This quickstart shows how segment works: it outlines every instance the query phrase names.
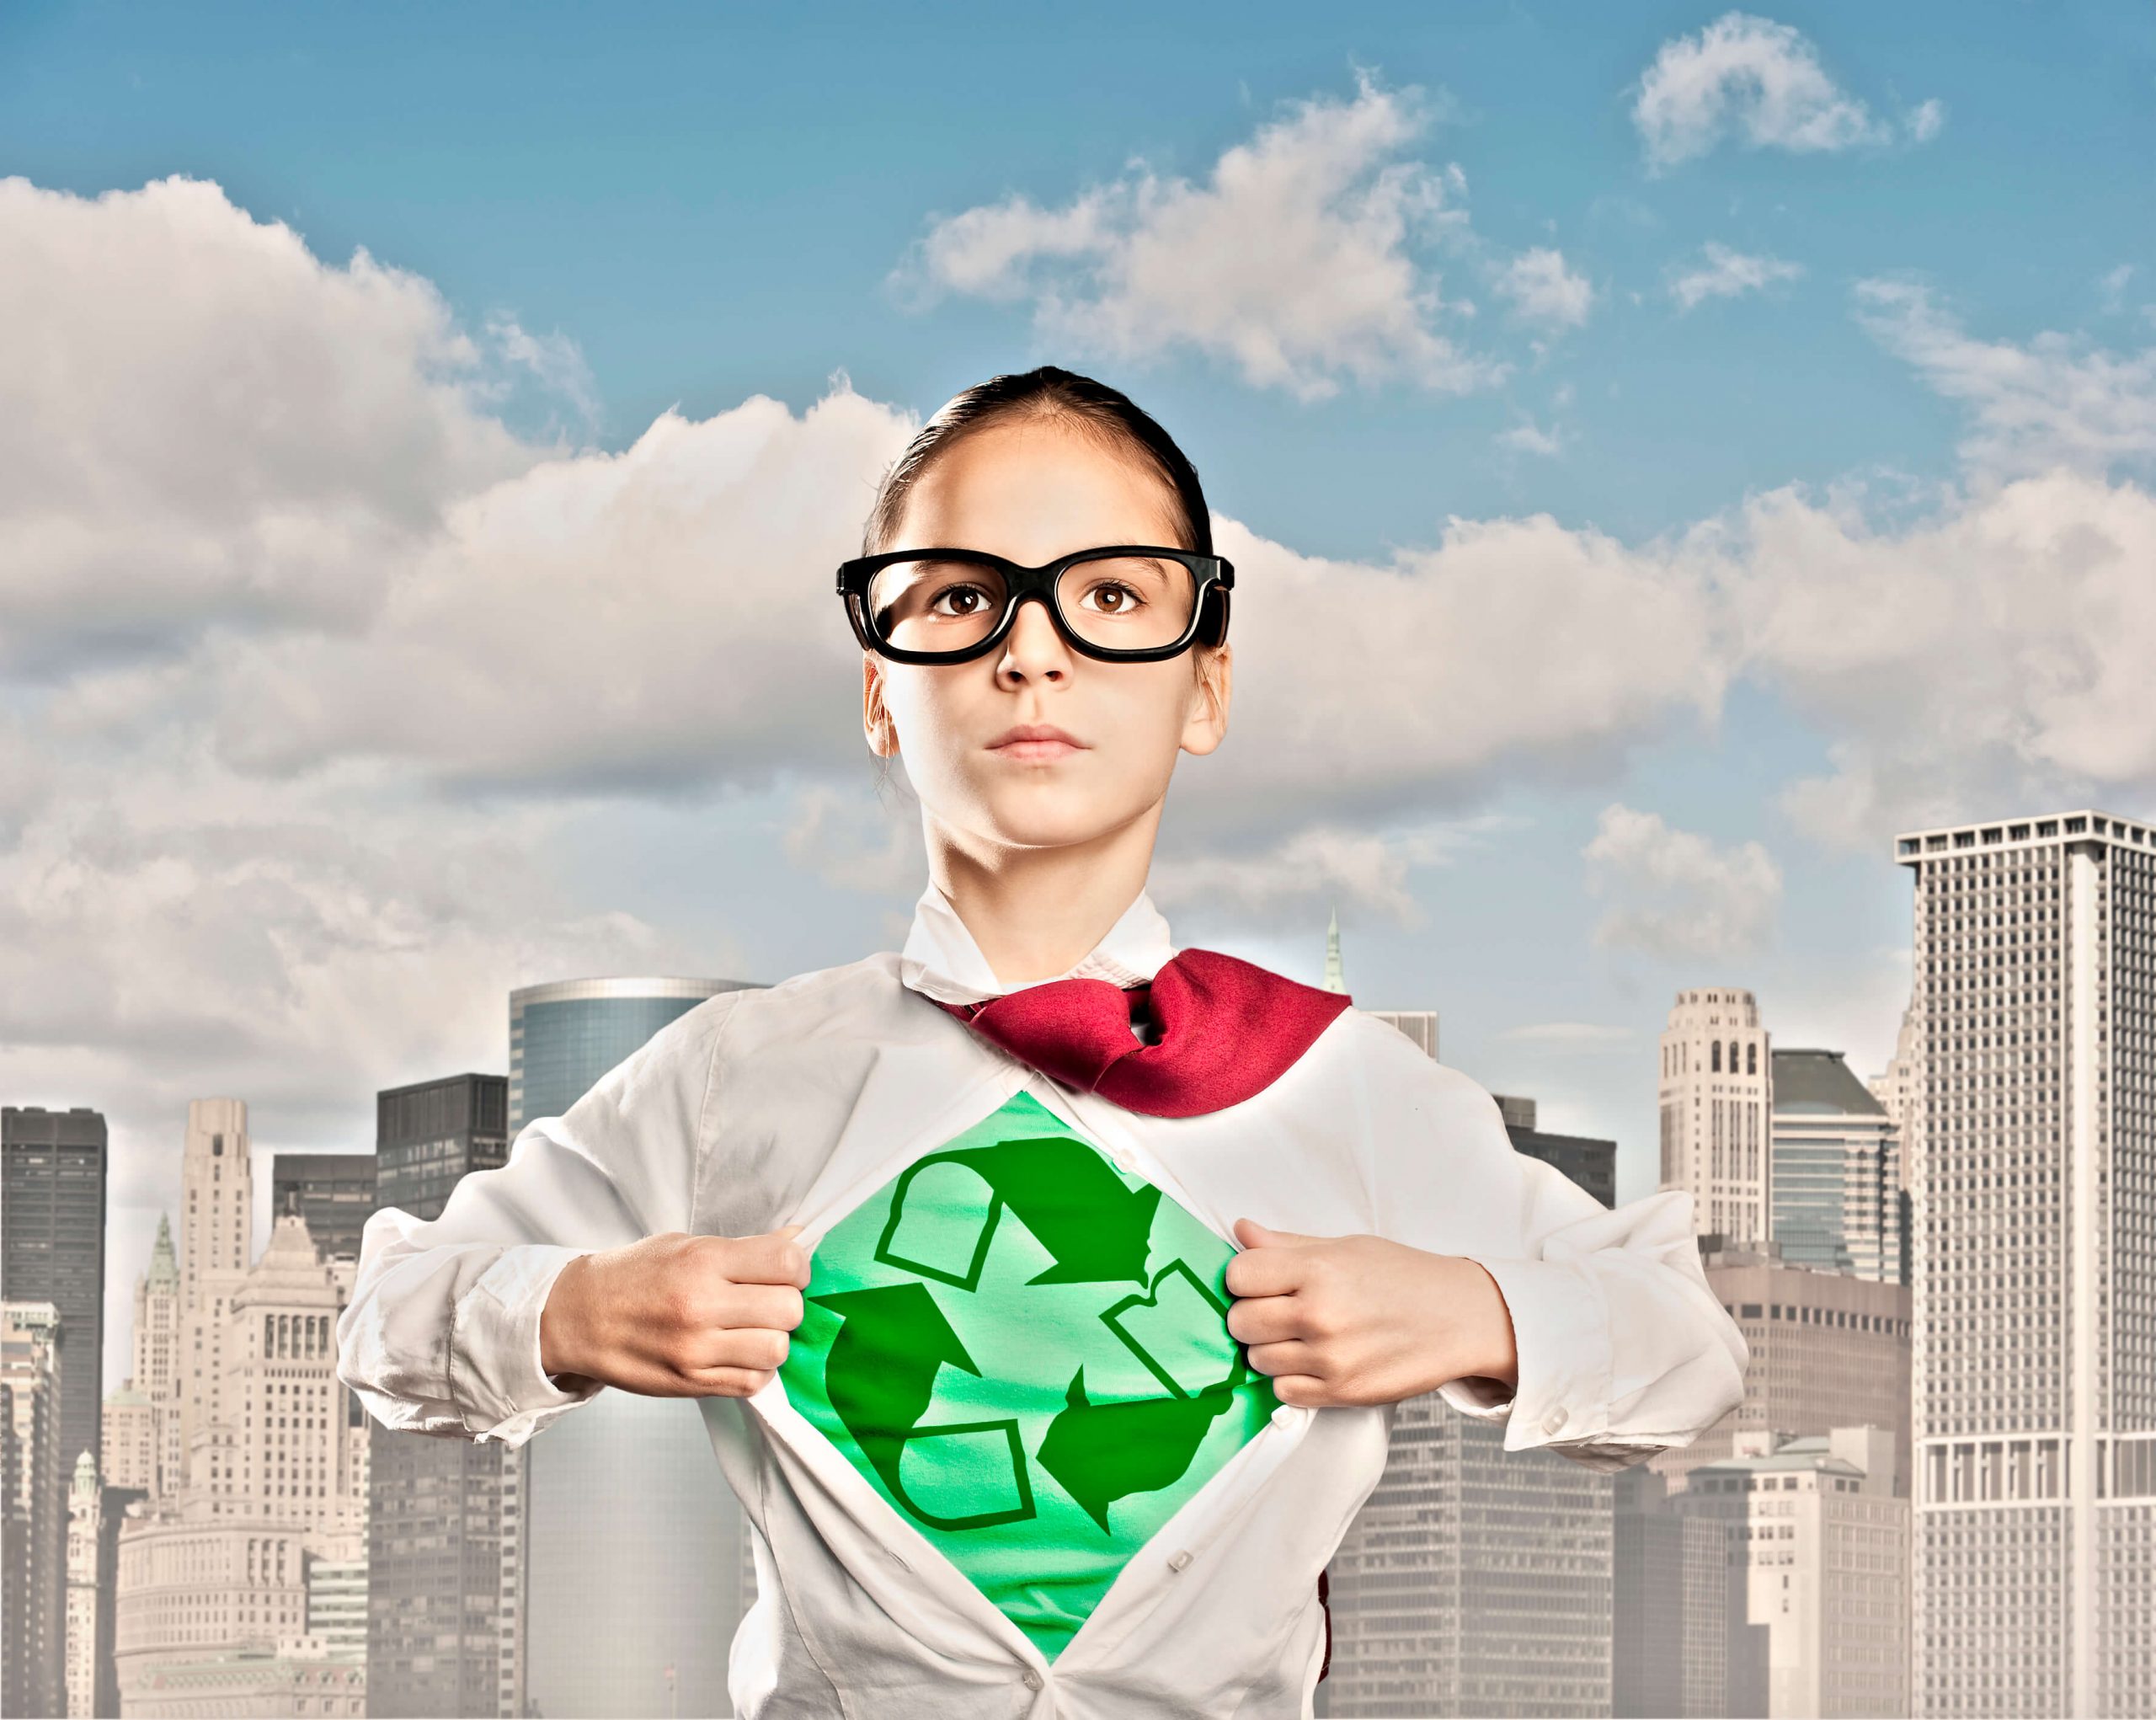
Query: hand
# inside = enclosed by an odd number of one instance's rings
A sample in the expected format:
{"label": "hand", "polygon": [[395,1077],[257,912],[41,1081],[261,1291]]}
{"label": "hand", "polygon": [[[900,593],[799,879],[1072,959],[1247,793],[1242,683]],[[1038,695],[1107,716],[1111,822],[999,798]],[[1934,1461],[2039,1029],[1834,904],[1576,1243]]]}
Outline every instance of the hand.
{"label": "hand", "polygon": [[558,1274],[541,1313],[541,1365],[566,1391],[594,1381],[643,1395],[659,1397],[750,1396],[767,1383],[790,1352],[790,1333],[803,1317],[802,1290],[809,1282],[808,1253],[792,1240],[802,1225],[742,1238],[664,1233],[623,1247],[578,1256]]}
{"label": "hand", "polygon": [[1244,1343],[1251,1366],[1269,1375],[1280,1402],[1315,1406],[1384,1403],[1419,1395],[1456,1378],[1478,1375],[1507,1385],[1517,1383],[1517,1358],[1509,1311],[1492,1274],[1466,1257],[1435,1254],[1367,1233],[1324,1238],[1269,1229],[1246,1217],[1233,1226],[1242,1249],[1226,1264],[1226,1287],[1235,1298],[1226,1316],[1230,1333]]}

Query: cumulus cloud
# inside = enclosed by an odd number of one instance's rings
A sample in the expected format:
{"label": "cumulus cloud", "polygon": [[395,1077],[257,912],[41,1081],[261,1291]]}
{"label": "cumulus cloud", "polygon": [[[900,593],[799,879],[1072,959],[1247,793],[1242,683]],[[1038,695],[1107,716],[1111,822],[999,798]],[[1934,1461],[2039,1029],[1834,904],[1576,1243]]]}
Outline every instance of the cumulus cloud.
{"label": "cumulus cloud", "polygon": [[1039,331],[1071,349],[1139,361],[1187,348],[1225,361],[1249,382],[1311,401],[1337,394],[1345,377],[1368,386],[1402,380],[1435,392],[1470,392],[1501,379],[1505,366],[1463,350],[1441,324],[1453,311],[1422,253],[1433,242],[1465,227],[1465,177],[1456,164],[1434,170],[1406,153],[1429,124],[1418,89],[1385,90],[1361,72],[1353,99],[1303,101],[1221,155],[1202,184],[1134,163],[1122,179],[1083,190],[1065,206],[1043,208],[1022,194],[937,220],[892,275],[892,284],[919,304],[944,291],[1033,305]]}
{"label": "cumulus cloud", "polygon": [[[1632,115],[1652,173],[1705,154],[1732,136],[1747,148],[1774,147],[1794,152],[1832,152],[1888,142],[1897,129],[1845,90],[1825,69],[1813,45],[1794,27],[1732,10],[1692,35],[1667,40],[1636,85]],[[1944,105],[1931,99],[1908,115],[1900,132],[1918,143],[1935,137],[1944,123]]]}
{"label": "cumulus cloud", "polygon": [[1517,314],[1524,319],[1557,328],[1577,328],[1587,322],[1596,295],[1591,280],[1569,265],[1559,249],[1538,246],[1514,257],[1498,277],[1498,291],[1513,303]]}
{"label": "cumulus cloud", "polygon": [[376,608],[397,568],[429,539],[453,502],[540,457],[507,430],[480,397],[498,377],[484,343],[458,329],[431,284],[358,253],[342,268],[319,262],[290,227],[248,218],[212,184],[176,179],[88,199],[0,179],[0,325],[37,335],[0,342],[0,669],[57,675],[76,662],[169,655],[212,623],[355,627]]}
{"label": "cumulus cloud", "polygon": [[1859,280],[1854,290],[1860,320],[1886,348],[1911,364],[1934,390],[1967,409],[1969,427],[1959,450],[1971,465],[1995,474],[2028,473],[2059,466],[2100,473],[2124,462],[2145,465],[2156,457],[2156,345],[2124,355],[2097,349],[2086,338],[2053,331],[2040,333],[2025,344],[1978,339],[1938,305],[1929,287],[1910,280],[1875,277]]}
{"label": "cumulus cloud", "polygon": [[1764,948],[1771,934],[1783,888],[1780,868],[1758,841],[1721,847],[1698,833],[1670,827],[1659,815],[1613,803],[1601,812],[1596,835],[1583,850],[1590,894],[1614,897],[1613,905],[1593,932],[1597,945],[1632,948],[1672,960],[1723,959],[1753,953]]}
{"label": "cumulus cloud", "polygon": [[1929,517],[1894,530],[1875,530],[1856,508],[1823,506],[1790,488],[1758,496],[1727,527],[1727,603],[1742,619],[1748,677],[1778,692],[1830,735],[1830,771],[1786,786],[1783,807],[1806,835],[1834,846],[1880,845],[1892,831],[1968,816],[1968,807],[2033,804],[2156,790],[2156,702],[2148,697],[2148,665],[2156,644],[2156,499],[2144,489],[2061,469],[1947,498]]}
{"label": "cumulus cloud", "polygon": [[1154,867],[1148,890],[1165,909],[1188,903],[1214,910],[1225,902],[1257,911],[1281,903],[1345,897],[1367,904],[1407,927],[1422,926],[1427,919],[1409,884],[1410,871],[1449,864],[1464,850],[1517,823],[1500,815],[1484,814],[1393,830],[1360,830],[1319,824],[1299,829],[1263,852],[1245,854],[1220,852],[1166,856]]}
{"label": "cumulus cloud", "polygon": [[1776,282],[1794,280],[1803,273],[1801,264],[1769,256],[1742,254],[1716,241],[1706,242],[1697,263],[1672,272],[1667,290],[1683,312],[1689,312],[1708,298],[1734,298]]}

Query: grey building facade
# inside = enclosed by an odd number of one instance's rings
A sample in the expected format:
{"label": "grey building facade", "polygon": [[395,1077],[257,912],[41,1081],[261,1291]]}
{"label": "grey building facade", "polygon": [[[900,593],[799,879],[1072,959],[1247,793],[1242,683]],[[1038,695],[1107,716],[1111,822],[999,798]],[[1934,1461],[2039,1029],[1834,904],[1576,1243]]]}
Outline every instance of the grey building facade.
{"label": "grey building facade", "polygon": [[50,1301],[59,1312],[61,1366],[58,1461],[63,1486],[83,1450],[101,1460],[105,1235],[109,1153],[106,1121],[99,1111],[78,1107],[61,1113],[37,1107],[0,1107],[0,1301]]}
{"label": "grey building facade", "polygon": [[[1547,1451],[1506,1452],[1503,1426],[1460,1415],[1433,1391],[1396,1405],[1387,1468],[1327,1568],[1333,1647],[1329,1672],[1319,1687],[1319,1712],[1331,1716],[1608,1715],[1612,1700],[1614,1479]],[[1500,1103],[1515,1150],[1553,1163],[1609,1205],[1614,1198],[1614,1142],[1539,1132],[1532,1100],[1508,1098]]]}
{"label": "grey building facade", "polygon": [[1919,1716],[2127,1716],[2156,1711],[2156,823],[2085,809],[1904,832],[1892,855],[1912,884],[1914,1054],[1920,1066],[1921,1150],[1914,1169],[1914,1590],[1913,1708]]}
{"label": "grey building facade", "polygon": [[[371,1424],[366,1613],[367,1705],[370,1716],[492,1717],[501,1712],[503,1481],[506,1451],[499,1443],[434,1438],[393,1430],[376,1422]],[[507,1079],[504,1076],[468,1073],[384,1091],[377,1095],[377,1144],[368,1180],[375,1201],[427,1220],[437,1218],[461,1177],[499,1167],[507,1160]]]}
{"label": "grey building facade", "polygon": [[[696,1402],[607,1391],[505,1457],[502,1689],[509,1713],[562,1716],[727,1715],[732,1707],[726,1678],[730,1647],[747,1602],[740,1586],[744,1520],[718,1464]],[[534,1118],[562,1115],[599,1080],[666,1024],[710,997],[750,982],[671,978],[564,980],[511,993],[509,1119],[512,1140]]]}
{"label": "grey building facade", "polygon": [[376,1207],[376,1157],[373,1153],[278,1152],[273,1155],[271,1221],[287,1212],[296,1213],[306,1223],[311,1238],[323,1258],[357,1261],[364,1224]]}

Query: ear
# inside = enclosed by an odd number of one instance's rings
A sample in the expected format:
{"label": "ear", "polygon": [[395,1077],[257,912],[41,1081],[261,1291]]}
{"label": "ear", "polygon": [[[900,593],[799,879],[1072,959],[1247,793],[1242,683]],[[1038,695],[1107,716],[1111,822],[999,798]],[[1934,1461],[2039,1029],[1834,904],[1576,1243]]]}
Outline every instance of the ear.
{"label": "ear", "polygon": [[1210,753],[1220,744],[1227,730],[1232,681],[1232,644],[1224,644],[1216,649],[1203,650],[1193,647],[1197,661],[1186,722],[1180,740],[1181,749],[1198,756]]}
{"label": "ear", "polygon": [[880,757],[894,756],[899,751],[895,726],[884,704],[882,666],[874,652],[862,651],[864,732],[872,752]]}

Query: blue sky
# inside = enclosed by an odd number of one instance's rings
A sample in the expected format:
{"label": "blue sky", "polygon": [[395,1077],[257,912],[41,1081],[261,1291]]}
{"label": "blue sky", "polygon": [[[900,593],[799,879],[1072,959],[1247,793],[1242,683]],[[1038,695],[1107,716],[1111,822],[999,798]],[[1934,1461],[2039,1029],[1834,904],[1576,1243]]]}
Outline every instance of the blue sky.
{"label": "blue sky", "polygon": [[[1123,386],[1178,435],[1240,548],[1238,733],[1172,792],[1156,877],[1177,936],[1316,979],[1336,901],[1358,1003],[1441,1009],[1444,1060],[1544,1103],[1546,1126],[1619,1138],[1620,1198],[1653,1188],[1655,1037],[1678,988],[1751,986],[1776,1037],[1881,1066],[1907,987],[1908,884],[1888,857],[1896,830],[2047,803],[2151,810],[2156,537],[2156,17],[2143,5],[1894,6],[825,7],[811,16],[724,8],[12,6],[0,21],[0,916],[22,963],[0,1055],[9,1102],[104,1108],[120,1148],[112,1281],[123,1291],[175,1183],[186,1097],[248,1097],[259,1147],[365,1148],[375,1087],[503,1062],[507,986],[601,969],[779,977],[896,945],[921,875],[912,804],[876,796],[825,567],[909,425],[980,377],[1053,360]],[[739,614],[782,567],[819,595]]]}

